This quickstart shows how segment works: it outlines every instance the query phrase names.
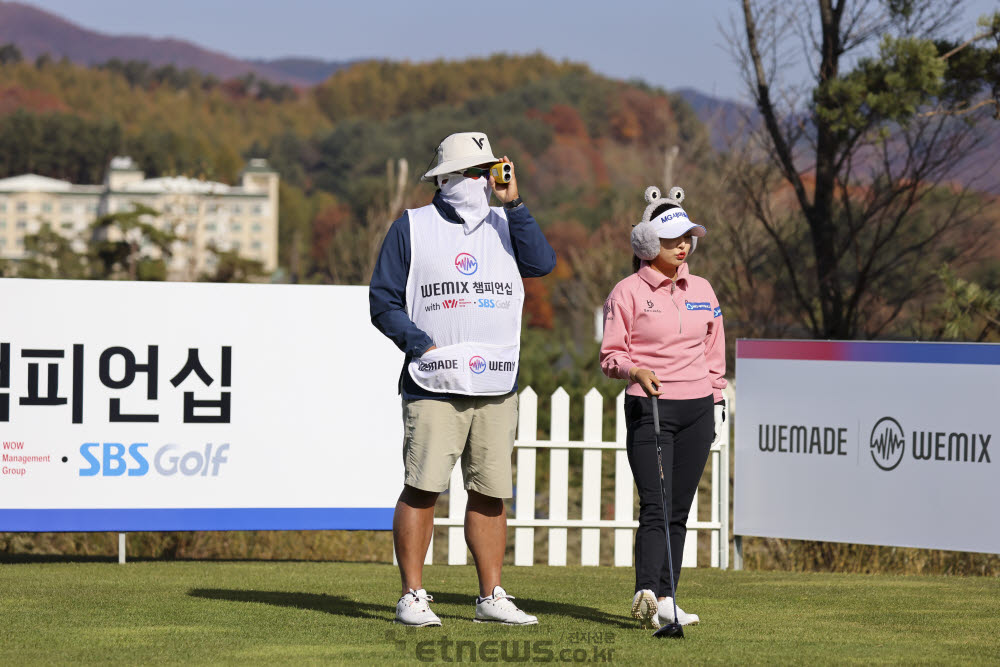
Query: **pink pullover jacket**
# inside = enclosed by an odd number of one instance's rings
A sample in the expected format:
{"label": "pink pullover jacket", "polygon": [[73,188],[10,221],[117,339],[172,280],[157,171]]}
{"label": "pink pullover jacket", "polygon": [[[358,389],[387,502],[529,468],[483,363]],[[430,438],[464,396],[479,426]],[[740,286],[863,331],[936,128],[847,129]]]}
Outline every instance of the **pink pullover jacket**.
{"label": "pink pullover jacket", "polygon": [[[629,371],[636,366],[653,370],[662,383],[660,399],[692,399],[713,395],[716,402],[723,400],[721,391],[725,386],[725,349],[722,313],[715,293],[707,280],[690,274],[686,263],[680,265],[674,282],[643,261],[639,271],[619,282],[611,292],[604,306],[604,331],[600,354],[601,369],[609,378],[629,380]],[[644,396],[645,392],[638,383],[629,381],[626,391],[629,395]]]}

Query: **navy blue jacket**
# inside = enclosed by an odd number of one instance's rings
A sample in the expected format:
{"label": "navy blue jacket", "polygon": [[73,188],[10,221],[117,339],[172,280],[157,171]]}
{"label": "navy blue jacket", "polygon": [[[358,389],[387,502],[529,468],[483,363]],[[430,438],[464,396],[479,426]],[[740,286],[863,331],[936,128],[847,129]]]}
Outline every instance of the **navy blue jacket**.
{"label": "navy blue jacket", "polygon": [[[393,222],[384,240],[371,278],[369,295],[371,320],[375,327],[392,340],[406,355],[399,381],[399,391],[405,400],[462,398],[460,395],[428,391],[416,385],[407,371],[407,366],[413,357],[421,355],[435,343],[428,334],[417,327],[409,318],[406,308],[406,291],[410,260],[410,227],[408,215],[405,211],[402,216]],[[515,261],[521,277],[542,277],[555,268],[556,258],[554,251],[525,205],[506,211]],[[443,217],[454,224],[463,224],[461,217],[437,192],[431,202]]]}

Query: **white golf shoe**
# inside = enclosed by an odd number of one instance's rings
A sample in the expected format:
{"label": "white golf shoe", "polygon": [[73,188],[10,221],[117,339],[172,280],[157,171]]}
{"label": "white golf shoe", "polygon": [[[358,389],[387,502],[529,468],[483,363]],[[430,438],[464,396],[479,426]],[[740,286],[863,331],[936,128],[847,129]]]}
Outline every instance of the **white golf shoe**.
{"label": "white golf shoe", "polygon": [[399,599],[396,609],[395,623],[412,627],[441,626],[441,620],[429,607],[429,603],[434,599],[422,588],[415,591],[411,589]]}
{"label": "white golf shoe", "polygon": [[[672,623],[674,622],[674,606],[672,598],[668,597],[659,602],[658,619],[661,625]],[[700,621],[699,615],[686,613],[679,607],[677,607],[677,613],[679,622],[682,626],[693,625],[697,625]]]}
{"label": "white golf shoe", "polygon": [[526,613],[516,607],[513,601],[513,596],[508,595],[502,587],[496,586],[493,590],[491,595],[485,598],[477,597],[474,622],[479,623],[493,622],[508,625],[534,625],[538,623],[537,617]]}
{"label": "white golf shoe", "polygon": [[636,592],[632,602],[632,616],[640,621],[640,628],[647,629],[658,629],[660,625],[658,618],[658,609],[657,600],[654,593],[648,589],[644,589]]}

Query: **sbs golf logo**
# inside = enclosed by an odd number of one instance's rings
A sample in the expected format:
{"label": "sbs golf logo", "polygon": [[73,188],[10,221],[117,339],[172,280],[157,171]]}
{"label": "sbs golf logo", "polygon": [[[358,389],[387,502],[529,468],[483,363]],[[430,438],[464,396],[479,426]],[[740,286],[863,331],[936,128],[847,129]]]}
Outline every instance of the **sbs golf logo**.
{"label": "sbs golf logo", "polygon": [[222,466],[229,461],[227,454],[231,444],[206,444],[203,450],[197,449],[185,450],[175,444],[167,444],[159,447],[154,455],[147,452],[148,442],[133,443],[126,448],[124,444],[112,442],[92,442],[81,444],[79,452],[88,465],[78,471],[79,477],[141,477],[154,473],[164,477],[181,476],[219,477]]}

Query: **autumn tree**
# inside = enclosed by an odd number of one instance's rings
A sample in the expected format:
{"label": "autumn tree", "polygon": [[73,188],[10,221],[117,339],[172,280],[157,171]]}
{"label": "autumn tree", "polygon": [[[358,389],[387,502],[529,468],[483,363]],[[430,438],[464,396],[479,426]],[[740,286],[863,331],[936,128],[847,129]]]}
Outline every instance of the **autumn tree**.
{"label": "autumn tree", "polygon": [[[1000,13],[980,20],[980,31],[960,40],[948,38],[960,4],[957,0],[818,0],[810,5],[766,0],[742,0],[742,23],[731,36],[764,127],[758,136],[759,160],[740,174],[737,185],[750,204],[753,219],[763,228],[781,267],[783,291],[793,315],[811,335],[821,338],[875,337],[884,331],[933,276],[936,267],[970,249],[957,241],[957,233],[973,218],[969,199],[962,196],[940,197],[941,189],[977,142],[976,126],[1000,116]],[[789,62],[808,62],[814,79],[804,89],[783,78]]]}
{"label": "autumn tree", "polygon": [[98,268],[96,277],[101,279],[166,280],[166,261],[172,254],[172,244],[180,239],[170,231],[160,229],[153,223],[158,214],[155,210],[140,204],[133,204],[130,210],[103,215],[92,224],[93,237],[89,245]]}
{"label": "autumn tree", "polygon": [[13,113],[0,117],[0,177],[34,173],[78,183],[100,183],[111,157],[119,150],[122,139],[121,126],[114,120],[92,120],[70,113],[49,113],[39,114],[18,110]]}
{"label": "autumn tree", "polygon": [[20,63],[23,59],[20,49],[14,43],[7,43],[0,46],[0,65],[4,65],[14,63]]}
{"label": "autumn tree", "polygon": [[212,246],[208,249],[215,255],[214,269],[199,276],[199,281],[204,282],[229,283],[242,283],[258,281],[267,275],[262,262],[244,257],[235,251],[224,251]]}
{"label": "autumn tree", "polygon": [[69,237],[58,232],[49,223],[43,223],[37,232],[24,236],[25,251],[24,258],[17,264],[17,276],[25,278],[87,279],[90,275],[91,268],[84,239]]}
{"label": "autumn tree", "polygon": [[961,279],[947,265],[939,268],[938,275],[945,287],[945,297],[938,305],[934,320],[940,326],[937,332],[940,338],[953,340],[996,341],[1000,336],[1000,292],[991,290],[975,282]]}

